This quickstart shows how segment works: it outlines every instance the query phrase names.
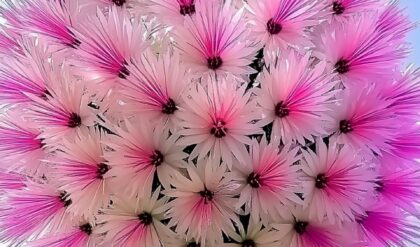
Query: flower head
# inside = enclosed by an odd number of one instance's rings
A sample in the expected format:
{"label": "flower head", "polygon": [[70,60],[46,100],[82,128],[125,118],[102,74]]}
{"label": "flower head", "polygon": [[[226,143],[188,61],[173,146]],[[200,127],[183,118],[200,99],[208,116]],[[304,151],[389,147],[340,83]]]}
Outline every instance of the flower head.
{"label": "flower head", "polygon": [[147,3],[147,7],[150,12],[157,16],[163,23],[170,25],[182,25],[185,20],[185,17],[192,16],[196,14],[196,7],[197,3],[203,0],[151,0]]}
{"label": "flower head", "polygon": [[331,14],[333,19],[343,21],[347,20],[343,18],[348,18],[356,14],[367,12],[373,12],[384,5],[385,0],[328,0],[327,3],[328,10]]}

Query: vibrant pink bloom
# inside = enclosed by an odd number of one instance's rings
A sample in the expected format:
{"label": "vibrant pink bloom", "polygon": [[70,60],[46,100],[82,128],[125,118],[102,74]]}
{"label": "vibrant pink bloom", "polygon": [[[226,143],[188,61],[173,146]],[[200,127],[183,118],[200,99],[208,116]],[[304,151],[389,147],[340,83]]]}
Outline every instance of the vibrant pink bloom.
{"label": "vibrant pink bloom", "polygon": [[303,0],[271,0],[267,1],[249,1],[248,3],[251,9],[251,19],[254,26],[252,29],[253,38],[257,41],[261,41],[267,52],[278,50],[276,49],[286,50],[288,46],[299,48],[304,48],[313,45],[308,37],[307,28],[319,24],[321,20],[318,20],[322,6],[321,1]]}
{"label": "vibrant pink bloom", "polygon": [[390,37],[392,41],[397,40],[395,41],[405,42],[405,39],[410,31],[416,27],[410,20],[407,14],[398,7],[399,3],[395,1],[389,3],[385,9],[380,15],[378,19],[377,26],[377,31],[383,35]]}
{"label": "vibrant pink bloom", "polygon": [[187,169],[189,179],[180,173],[175,173],[172,183],[175,189],[168,189],[165,194],[174,198],[168,205],[167,217],[171,218],[168,227],[174,226],[177,233],[182,234],[187,234],[187,238],[192,238],[199,242],[204,246],[211,245],[216,241],[222,240],[222,232],[227,233],[233,230],[234,226],[232,222],[239,225],[239,220],[237,216],[234,212],[234,206],[238,200],[232,197],[236,195],[239,184],[234,183],[231,179],[231,175],[227,171],[226,164],[222,163],[219,167],[220,159],[208,158],[197,163],[197,168],[194,164],[190,164]]}
{"label": "vibrant pink bloom", "polygon": [[203,0],[148,0],[147,7],[151,13],[152,13],[164,23],[170,25],[181,25],[185,22],[185,17],[195,15],[196,11],[196,3]]}
{"label": "vibrant pink bloom", "polygon": [[177,168],[185,167],[183,159],[187,157],[186,153],[182,152],[182,148],[178,147],[174,142],[180,137],[174,134],[170,136],[168,130],[164,129],[162,125],[158,125],[154,128],[149,124],[144,122],[140,125],[134,125],[135,121],[125,121],[126,128],[118,128],[114,131],[117,135],[110,136],[102,142],[113,150],[106,152],[104,156],[111,168],[109,176],[116,176],[115,181],[115,186],[118,191],[125,191],[131,196],[139,195],[140,196],[152,188],[152,183],[156,172],[160,183],[166,188],[170,187],[170,178]]}
{"label": "vibrant pink bloom", "polygon": [[386,1],[384,0],[327,0],[328,11],[332,14],[332,18],[343,21],[349,21],[346,18],[365,12],[375,12],[379,8],[384,6]]}
{"label": "vibrant pink bloom", "polygon": [[197,14],[185,19],[185,25],[176,29],[178,46],[182,53],[183,60],[190,66],[193,73],[206,74],[216,74],[221,76],[228,73],[238,76],[246,74],[250,74],[254,72],[252,68],[248,66],[251,63],[259,48],[256,44],[252,44],[246,40],[248,33],[242,9],[238,11],[232,7],[230,3],[220,3],[221,1],[206,0],[196,2],[195,7]]}
{"label": "vibrant pink bloom", "polygon": [[[391,139],[386,141],[387,145],[389,146],[389,150],[385,150],[389,154],[398,158],[403,159],[408,161],[412,161],[420,158],[420,144],[418,140],[420,140],[420,127],[418,124],[414,124],[411,126],[409,125],[403,126],[397,130],[395,132]],[[400,162],[392,164],[394,166],[398,166]]]}
{"label": "vibrant pink bloom", "polygon": [[297,153],[299,149],[291,149],[290,145],[285,146],[279,151],[277,139],[268,144],[263,136],[263,140],[259,143],[254,139],[250,148],[250,154],[245,157],[246,162],[244,166],[238,166],[238,171],[240,180],[243,185],[237,206],[240,207],[245,204],[245,211],[250,213],[253,220],[257,222],[261,216],[268,223],[269,215],[274,215],[273,211],[281,214],[289,210],[287,207],[296,203],[302,204],[302,200],[296,194],[302,192],[299,187],[300,183],[297,171],[300,167],[293,164],[300,159]]}
{"label": "vibrant pink bloom", "polygon": [[374,190],[376,174],[372,170],[369,164],[365,164],[359,154],[346,146],[340,149],[335,143],[331,142],[328,147],[321,139],[318,139],[316,145],[316,154],[310,150],[303,152],[303,155],[306,165],[302,168],[308,179],[304,182],[305,189],[304,198],[305,203],[308,208],[308,213],[310,217],[318,217],[319,222],[325,219],[332,224],[347,221],[355,221],[355,216],[364,213],[364,208],[362,202],[371,195]]}
{"label": "vibrant pink bloom", "polygon": [[105,234],[102,245],[119,246],[145,246],[162,247],[161,241],[170,230],[159,221],[162,220],[165,209],[165,204],[168,202],[166,197],[159,198],[158,200],[160,189],[159,189],[152,193],[149,191],[141,198],[132,198],[129,200],[117,198],[113,199],[114,202],[112,207],[105,210],[104,213],[97,216],[100,228],[98,230],[98,234]]}
{"label": "vibrant pink bloom", "polygon": [[19,241],[28,240],[38,236],[42,231],[55,231],[60,227],[67,227],[71,222],[69,216],[66,212],[66,208],[73,203],[66,192],[60,192],[53,186],[46,184],[38,184],[34,182],[27,182],[26,188],[9,193],[0,211],[0,241]]}
{"label": "vibrant pink bloom", "polygon": [[179,123],[178,114],[179,105],[183,104],[182,94],[185,90],[189,82],[185,66],[181,64],[177,53],[170,55],[169,53],[158,56],[149,51],[144,53],[130,65],[131,76],[122,82],[120,88],[119,92],[129,100],[123,108],[127,112],[132,112],[136,114],[140,113],[151,120],[155,123],[166,123],[170,129],[178,128]]}
{"label": "vibrant pink bloom", "polygon": [[325,70],[325,63],[321,62],[316,65],[313,69],[310,69],[310,52],[302,57],[293,52],[289,52],[280,60],[277,63],[270,67],[270,71],[264,71],[261,80],[261,84],[262,90],[257,91],[257,100],[263,109],[265,118],[262,120],[265,124],[273,122],[272,135],[282,138],[283,142],[287,143],[296,140],[300,143],[304,144],[306,139],[312,141],[314,136],[326,135],[325,126],[330,120],[328,116],[329,106],[332,102],[332,98],[335,92],[332,88],[337,84],[332,78],[333,75],[328,75]]}
{"label": "vibrant pink bloom", "polygon": [[0,194],[6,193],[10,193],[10,190],[17,190],[22,189],[26,187],[25,182],[27,179],[25,176],[17,173],[1,169],[0,170]]}
{"label": "vibrant pink bloom", "polygon": [[209,152],[217,157],[221,157],[231,168],[233,156],[243,164],[248,153],[244,144],[250,145],[252,140],[246,136],[257,134],[263,134],[260,124],[252,122],[260,118],[256,106],[255,101],[250,101],[251,92],[245,92],[246,84],[237,89],[236,83],[232,83],[233,78],[229,77],[225,80],[215,81],[209,80],[207,90],[200,84],[195,85],[185,98],[185,107],[181,109],[179,115],[182,120],[181,125],[185,128],[178,133],[184,136],[177,143],[185,146],[197,144],[190,156],[191,159],[198,157],[198,160],[204,158]]}

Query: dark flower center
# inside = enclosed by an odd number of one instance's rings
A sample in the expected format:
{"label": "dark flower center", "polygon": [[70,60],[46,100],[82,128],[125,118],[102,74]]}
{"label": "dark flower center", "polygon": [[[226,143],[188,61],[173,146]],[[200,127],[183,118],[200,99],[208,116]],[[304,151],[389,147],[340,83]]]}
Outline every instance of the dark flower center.
{"label": "dark flower center", "polygon": [[280,101],[280,102],[276,104],[275,109],[275,115],[278,117],[282,118],[288,116],[290,113],[290,111],[284,103],[283,105],[283,101]]}
{"label": "dark flower center", "polygon": [[118,77],[122,78],[120,79],[125,79],[130,75],[130,71],[127,69],[126,64],[128,63],[124,62],[125,65],[123,65],[118,73]]}
{"label": "dark flower center", "polygon": [[205,204],[209,203],[208,202],[213,200],[214,193],[210,191],[206,188],[204,190],[199,192],[200,196],[204,198],[205,200]]}
{"label": "dark flower center", "polygon": [[259,188],[260,186],[260,175],[257,174],[253,172],[247,177],[247,183],[253,188]]}
{"label": "dark flower center", "polygon": [[151,214],[146,212],[144,212],[138,215],[138,219],[140,220],[142,224],[148,226],[146,225],[150,225],[153,221],[153,218]]}
{"label": "dark flower center", "polygon": [[161,165],[162,164],[164,160],[164,156],[163,155],[159,150],[155,150],[151,156],[151,165],[156,166],[156,167]]}
{"label": "dark flower center", "polygon": [[316,188],[321,189],[325,188],[327,184],[327,176],[326,178],[325,174],[318,174],[316,178],[315,179],[315,184]]}
{"label": "dark flower center", "polygon": [[103,175],[107,173],[110,169],[110,168],[107,164],[103,163],[100,163],[97,168],[97,176],[99,179],[103,179]]}
{"label": "dark flower center", "polygon": [[71,205],[72,204],[72,200],[69,198],[69,194],[66,192],[64,191],[60,193],[59,197],[60,201],[64,204],[64,207],[67,207]]}
{"label": "dark flower center", "polygon": [[351,132],[354,129],[351,126],[350,122],[347,120],[341,120],[339,124],[340,132],[345,133],[343,134]]}
{"label": "dark flower center", "polygon": [[180,5],[180,14],[184,16],[189,15],[190,15],[190,16],[194,14],[196,10],[195,9],[194,1],[193,0],[190,4],[184,5]]}
{"label": "dark flower center", "polygon": [[305,232],[308,225],[308,222],[301,221],[297,221],[296,223],[295,221],[294,228],[297,233],[301,235]]}
{"label": "dark flower center", "polygon": [[213,126],[209,132],[217,138],[221,138],[225,136],[226,136],[227,129],[225,127],[225,122],[221,120],[217,120],[213,125]]}
{"label": "dark flower center", "polygon": [[126,0],[112,0],[113,3],[118,6],[123,6],[126,2]]}
{"label": "dark flower center", "polygon": [[340,59],[335,65],[335,67],[336,71],[340,74],[344,74],[350,71],[350,68],[349,61],[348,61],[344,59]]}
{"label": "dark flower center", "polygon": [[378,193],[379,191],[379,193],[383,191],[384,189],[384,183],[381,181],[376,181],[375,184],[376,184],[376,188],[375,188]]}
{"label": "dark flower center", "polygon": [[254,241],[250,239],[247,239],[243,241],[241,246],[244,247],[256,247],[256,245]]}
{"label": "dark flower center", "polygon": [[79,229],[83,232],[84,232],[88,235],[90,235],[92,232],[92,228],[91,224],[87,223],[85,224],[80,226]]}
{"label": "dark flower center", "polygon": [[215,70],[221,67],[223,63],[222,59],[220,59],[222,58],[218,56],[216,57],[212,57],[207,59],[208,68],[213,69],[211,70]]}
{"label": "dark flower center", "polygon": [[281,32],[282,30],[282,25],[271,18],[267,23],[267,30],[271,35],[275,35]]}
{"label": "dark flower center", "polygon": [[338,15],[343,14],[345,9],[343,5],[341,5],[343,4],[337,1],[334,1],[333,4],[333,8],[334,14]]}
{"label": "dark flower center", "polygon": [[186,247],[200,247],[200,243],[193,242],[189,242],[191,243],[188,243]]}
{"label": "dark flower center", "polygon": [[69,118],[67,126],[71,128],[75,128],[81,126],[81,117],[76,113],[71,113],[69,117]]}
{"label": "dark flower center", "polygon": [[173,114],[177,109],[177,107],[174,101],[170,97],[167,102],[167,103],[162,106],[162,112],[165,114]]}
{"label": "dark flower center", "polygon": [[69,44],[69,46],[75,49],[76,49],[81,45],[81,41],[75,38],[74,38],[71,44]]}
{"label": "dark flower center", "polygon": [[45,89],[41,94],[42,95],[38,96],[44,100],[48,100],[48,96],[51,97],[52,97],[51,92],[50,94],[49,90]]}

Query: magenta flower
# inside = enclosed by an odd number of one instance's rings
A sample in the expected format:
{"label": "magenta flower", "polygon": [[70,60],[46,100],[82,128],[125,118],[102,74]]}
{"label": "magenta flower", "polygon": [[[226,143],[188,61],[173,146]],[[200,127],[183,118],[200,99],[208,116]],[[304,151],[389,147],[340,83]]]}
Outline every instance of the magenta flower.
{"label": "magenta flower", "polygon": [[328,11],[332,14],[332,18],[342,21],[347,21],[342,18],[348,18],[356,14],[367,12],[375,12],[379,8],[385,4],[385,0],[328,0]]}
{"label": "magenta flower", "polygon": [[196,7],[197,3],[203,0],[151,0],[146,3],[148,10],[156,15],[163,23],[170,25],[182,25],[186,17],[195,15],[196,11]]}

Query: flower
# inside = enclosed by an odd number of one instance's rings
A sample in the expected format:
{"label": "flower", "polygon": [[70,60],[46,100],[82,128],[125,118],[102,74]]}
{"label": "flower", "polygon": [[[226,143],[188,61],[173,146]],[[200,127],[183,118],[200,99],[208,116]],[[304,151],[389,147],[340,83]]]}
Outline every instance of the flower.
{"label": "flower", "polygon": [[365,12],[373,12],[379,8],[383,6],[385,1],[381,0],[327,0],[328,4],[327,6],[329,11],[332,15],[332,19],[335,19],[341,21],[348,21],[345,19],[357,14]]}
{"label": "flower", "polygon": [[283,214],[287,210],[287,207],[296,203],[302,203],[301,199],[298,197],[297,193],[303,193],[299,189],[299,180],[297,171],[300,166],[292,165],[300,159],[297,153],[300,149],[296,148],[292,149],[289,145],[285,146],[279,151],[279,145],[277,141],[272,141],[269,145],[263,137],[260,143],[253,139],[249,155],[245,157],[246,162],[244,166],[237,166],[241,184],[243,184],[237,206],[239,209],[244,203],[246,208],[246,212],[250,212],[252,220],[258,221],[261,216],[266,223],[271,215],[276,214],[272,212]]}
{"label": "flower", "polygon": [[122,127],[115,129],[116,135],[108,137],[103,143],[113,150],[105,153],[104,156],[111,168],[110,172],[110,176],[116,176],[115,181],[115,186],[119,186],[119,191],[126,191],[128,195],[133,196],[137,195],[141,196],[146,192],[151,189],[155,173],[156,173],[159,181],[166,189],[170,187],[170,178],[177,168],[185,167],[183,159],[187,157],[186,153],[183,153],[181,148],[175,145],[175,141],[180,137],[174,134],[170,136],[168,130],[164,129],[162,125],[158,125],[153,128],[150,124],[144,123],[140,125],[134,125],[135,121],[126,121],[124,130]]}
{"label": "flower", "polygon": [[187,234],[187,238],[194,239],[199,242],[204,246],[211,245],[215,242],[222,240],[222,233],[227,233],[234,229],[233,221],[239,225],[239,220],[237,216],[234,212],[234,206],[237,200],[233,197],[237,194],[238,184],[233,182],[230,175],[226,170],[226,164],[222,163],[219,167],[219,159],[209,158],[198,162],[196,167],[192,164],[186,167],[189,179],[180,173],[175,173],[172,182],[174,188],[164,191],[164,194],[175,199],[169,201],[167,215],[170,220],[168,226],[170,227],[175,226],[175,231],[179,234]]}
{"label": "flower", "polygon": [[[22,55],[23,53],[23,49],[19,43],[19,39],[15,37],[16,36],[9,28],[0,25],[0,53],[11,56],[18,54]],[[1,8],[0,6],[0,10],[1,12]]]}
{"label": "flower", "polygon": [[319,24],[320,12],[322,8],[322,5],[320,1],[303,0],[273,0],[269,1],[249,1],[252,24],[254,25],[252,28],[252,38],[262,43],[265,47],[266,51],[274,51],[278,49],[286,50],[288,46],[299,48],[304,48],[312,45],[306,30],[309,27]]}
{"label": "flower", "polygon": [[[386,141],[386,143],[389,147],[386,154],[393,156],[398,159],[402,159],[411,161],[420,158],[420,146],[417,140],[419,140],[420,136],[420,126],[415,124],[413,125],[408,125],[404,126],[395,132],[391,139]],[[394,165],[398,166],[399,162]],[[390,156],[388,159],[392,159]]]}
{"label": "flower", "polygon": [[133,112],[136,114],[142,114],[149,119],[156,123],[163,123],[168,124],[168,129],[177,129],[179,124],[178,113],[179,106],[183,103],[182,94],[189,82],[185,67],[180,61],[177,53],[171,54],[168,53],[158,56],[149,51],[144,53],[136,60],[133,59],[131,65],[131,76],[122,82],[119,91],[121,95],[128,99],[125,109],[126,112]]}
{"label": "flower", "polygon": [[415,25],[411,22],[409,18],[398,6],[398,2],[390,2],[381,14],[379,15],[377,23],[377,31],[389,37],[394,41],[404,42],[405,39],[410,31],[415,28]]}
{"label": "flower", "polygon": [[376,175],[373,170],[369,165],[364,163],[361,157],[351,149],[346,146],[340,149],[335,143],[330,142],[328,147],[320,138],[316,143],[316,153],[310,150],[303,152],[305,164],[302,170],[307,177],[304,196],[305,207],[309,207],[308,210],[309,217],[317,217],[320,222],[326,218],[331,224],[355,220],[355,216],[364,213],[364,206],[361,202],[367,199],[374,190]]}
{"label": "flower", "polygon": [[118,198],[113,199],[113,206],[110,208],[105,210],[103,214],[98,215],[99,227],[97,233],[100,234],[105,234],[102,244],[108,244],[112,246],[147,246],[160,247],[162,246],[161,241],[167,231],[170,231],[160,221],[163,217],[167,200],[166,196],[158,199],[160,190],[159,188],[152,193],[147,190],[142,198],[126,198],[124,199]]}
{"label": "flower", "polygon": [[0,194],[9,193],[10,193],[10,190],[19,190],[25,188],[26,184],[25,186],[26,177],[18,173],[0,169]]}
{"label": "flower", "polygon": [[182,58],[191,69],[193,73],[201,75],[203,74],[218,75],[232,74],[236,76],[254,73],[253,69],[247,65],[250,65],[259,48],[256,44],[250,44],[247,40],[247,33],[246,22],[243,16],[243,9],[237,11],[228,3],[219,3],[219,1],[196,1],[195,6],[197,14],[185,19],[185,24],[175,30],[177,39],[177,46],[181,52]]}
{"label": "flower", "polygon": [[326,134],[325,128],[329,120],[328,115],[329,109],[335,92],[333,89],[336,83],[332,78],[332,75],[328,75],[325,70],[325,63],[321,62],[311,69],[309,64],[311,55],[308,52],[303,58],[294,52],[289,52],[280,60],[277,63],[270,66],[270,71],[264,71],[261,78],[261,90],[257,91],[257,98],[258,104],[262,107],[264,114],[264,118],[262,121],[265,125],[273,121],[272,136],[282,137],[284,144],[295,140],[304,145],[306,139],[312,142],[314,134],[319,136]]}
{"label": "flower", "polygon": [[150,0],[146,5],[149,11],[157,17],[164,23],[170,25],[182,25],[184,22],[186,17],[195,15],[197,2],[203,1],[201,0]]}
{"label": "flower", "polygon": [[248,153],[244,144],[250,145],[252,140],[246,136],[263,133],[258,123],[252,123],[260,117],[255,109],[255,102],[250,100],[251,92],[245,92],[246,84],[239,88],[232,82],[233,78],[229,78],[225,80],[217,81],[209,80],[207,90],[200,84],[195,85],[184,99],[185,103],[185,107],[181,108],[179,115],[182,121],[180,124],[184,129],[177,132],[183,136],[178,142],[179,145],[188,146],[188,145],[197,144],[189,157],[194,158],[203,159],[209,152],[215,156],[221,158],[231,167],[234,157],[244,164],[244,158]]}

